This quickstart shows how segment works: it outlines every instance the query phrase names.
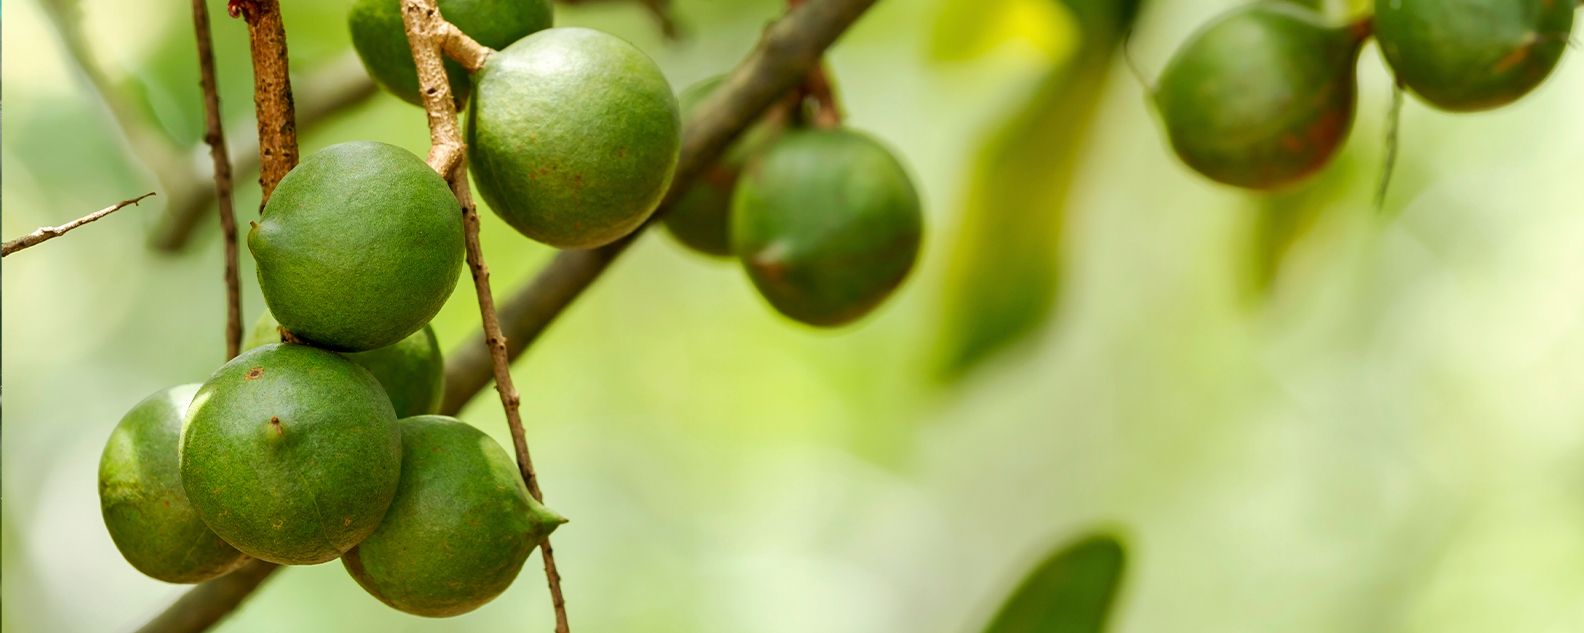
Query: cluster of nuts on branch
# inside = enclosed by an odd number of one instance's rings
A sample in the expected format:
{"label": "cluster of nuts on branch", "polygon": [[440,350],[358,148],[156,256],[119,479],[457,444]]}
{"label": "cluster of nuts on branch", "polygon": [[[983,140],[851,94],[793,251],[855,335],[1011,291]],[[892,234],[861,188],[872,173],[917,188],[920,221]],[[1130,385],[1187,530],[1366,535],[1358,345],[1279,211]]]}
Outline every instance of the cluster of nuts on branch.
{"label": "cluster of nuts on branch", "polygon": [[[114,430],[99,465],[101,506],[109,533],[128,561],[146,575],[169,582],[194,583],[227,574],[252,557],[277,564],[308,565],[340,559],[352,577],[374,597],[404,612],[445,617],[476,609],[508,588],[529,555],[564,519],[535,501],[505,450],[473,426],[437,414],[445,370],[430,322],[454,290],[464,261],[464,220],[448,182],[423,160],[398,146],[350,141],[309,155],[279,182],[247,238],[267,307],[244,351],[204,382],[165,389],[135,406]],[[475,74],[447,62],[450,86],[467,111],[466,153],[480,194],[500,217],[527,237],[561,248],[593,248],[621,239],[649,220],[670,185],[680,150],[679,100],[654,62],[628,42],[590,29],[552,28],[548,0],[440,0],[443,18],[494,51]],[[847,323],[870,311],[899,285],[917,259],[922,223],[917,195],[897,159],[869,137],[831,125],[805,130],[801,88],[795,104],[767,115],[713,170],[685,199],[671,226],[679,236],[711,253],[737,253],[771,305],[793,318],[820,326]],[[397,0],[359,0],[349,15],[353,43],[371,76],[388,91],[410,102],[420,102],[416,69]],[[682,97],[691,106],[713,83]]]}
{"label": "cluster of nuts on branch", "polygon": [[1366,38],[1374,36],[1399,83],[1433,107],[1452,112],[1482,111],[1505,106],[1528,94],[1549,75],[1567,46],[1576,8],[1574,0],[1374,0],[1374,18],[1350,24],[1334,24],[1315,11],[1286,0],[1265,0],[1229,11],[1191,37],[1168,64],[1153,95],[1175,152],[1189,167],[1218,182],[1253,189],[1273,189],[1301,180],[1322,168],[1345,141],[1355,113],[1355,65]]}
{"label": "cluster of nuts on branch", "polygon": [[251,332],[246,351],[217,370],[206,383],[165,389],[137,405],[115,428],[100,464],[100,495],[106,525],[128,562],[152,577],[171,582],[198,582],[227,573],[251,557],[278,564],[310,565],[340,558],[351,576],[371,594],[397,609],[426,616],[457,615],[486,603],[509,587],[530,553],[564,520],[532,498],[510,457],[495,441],[470,425],[437,414],[444,367],[429,321],[453,291],[463,263],[463,227],[456,200],[444,179],[411,152],[377,142],[339,144],[311,155],[279,183],[248,239],[269,310]]}

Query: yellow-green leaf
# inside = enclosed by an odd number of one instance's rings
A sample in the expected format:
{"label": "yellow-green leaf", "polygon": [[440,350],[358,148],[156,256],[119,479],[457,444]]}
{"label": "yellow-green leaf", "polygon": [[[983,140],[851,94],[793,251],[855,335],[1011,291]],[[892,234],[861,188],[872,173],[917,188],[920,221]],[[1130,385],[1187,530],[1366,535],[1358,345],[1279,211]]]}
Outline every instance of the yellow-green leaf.
{"label": "yellow-green leaf", "polygon": [[937,369],[943,380],[955,380],[989,357],[1035,332],[1053,311],[1060,280],[1060,244],[1069,187],[1081,157],[1123,35],[1130,28],[1138,7],[1138,0],[1069,0],[1066,5],[1080,27],[1082,43],[1068,61],[1054,66],[1029,102],[986,143],[974,166],[955,247],[949,264]]}
{"label": "yellow-green leaf", "polygon": [[1029,574],[1003,605],[985,632],[990,633],[1099,633],[1103,631],[1124,573],[1125,555],[1122,544],[1111,536],[1095,535],[1060,549]]}

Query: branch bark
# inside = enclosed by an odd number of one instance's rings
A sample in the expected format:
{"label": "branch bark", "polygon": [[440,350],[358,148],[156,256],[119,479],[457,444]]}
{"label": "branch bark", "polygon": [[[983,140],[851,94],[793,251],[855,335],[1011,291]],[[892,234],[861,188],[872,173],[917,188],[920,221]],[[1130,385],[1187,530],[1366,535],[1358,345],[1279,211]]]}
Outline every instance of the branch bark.
{"label": "branch bark", "polygon": [[22,237],[6,242],[0,246],[0,257],[7,256],[13,253],[55,238],[83,225],[95,221],[123,208],[137,204],[142,200],[156,194],[151,192],[136,198],[120,202],[58,227],[42,227]]}
{"label": "branch bark", "polygon": [[139,628],[135,633],[197,633],[206,630],[235,610],[241,603],[280,567],[270,563],[254,559],[227,575],[202,583],[182,596],[163,612]]}
{"label": "branch bark", "polygon": [[209,16],[205,0],[191,0],[205,110],[206,126],[205,142],[209,145],[214,172],[213,176],[225,253],[224,277],[227,288],[227,360],[234,358],[241,352],[242,334],[241,300],[237,227],[234,211],[231,167],[222,125]]}
{"label": "branch bark", "polygon": [[[786,92],[799,86],[818,65],[823,52],[877,0],[807,0],[768,27],[754,51],[697,110],[685,124],[679,165],[668,194],[650,221],[627,237],[598,249],[562,251],[538,276],[506,302],[504,325],[509,357],[515,359],[534,342],[563,310],[596,280],[647,228],[663,216],[693,181],[707,170],[735,138]],[[492,365],[484,333],[479,333],[451,354],[447,363],[446,389],[441,412],[450,416],[458,412],[490,381]]]}
{"label": "branch bark", "polygon": [[[480,222],[468,183],[464,142],[442,57],[442,51],[472,71],[479,70],[493,51],[480,45],[444,19],[436,0],[402,0],[402,14],[418,75],[431,134],[429,165],[447,179],[460,205],[464,220],[466,256],[474,283],[498,392],[508,423],[521,475],[529,492],[537,500],[543,500],[527,444],[519,410],[520,398],[512,381],[506,344],[494,303],[487,266],[479,239]],[[568,633],[569,627],[563,594],[550,540],[546,538],[539,546],[555,615],[557,633]]]}
{"label": "branch bark", "polygon": [[248,26],[255,85],[254,96],[260,147],[260,184],[263,192],[260,212],[278,183],[298,162],[298,151],[296,133],[296,120],[290,81],[286,38],[278,0],[230,0],[228,7],[232,17],[243,16]]}

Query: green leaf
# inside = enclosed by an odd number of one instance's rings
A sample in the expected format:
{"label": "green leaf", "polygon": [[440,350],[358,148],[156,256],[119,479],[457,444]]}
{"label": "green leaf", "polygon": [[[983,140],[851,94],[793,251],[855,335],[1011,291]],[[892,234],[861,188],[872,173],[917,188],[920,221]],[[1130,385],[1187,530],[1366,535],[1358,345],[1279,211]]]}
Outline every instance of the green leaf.
{"label": "green leaf", "polygon": [[991,624],[985,629],[986,633],[1099,633],[1104,629],[1124,572],[1125,556],[1122,544],[1111,536],[1095,535],[1060,549],[1025,578],[1019,587],[1003,605]]}
{"label": "green leaf", "polygon": [[1308,235],[1325,210],[1340,202],[1358,183],[1351,155],[1344,154],[1316,177],[1291,188],[1254,197],[1254,213],[1250,255],[1248,263],[1246,300],[1258,306],[1268,300],[1275,291],[1282,267],[1295,245]]}
{"label": "green leaf", "polygon": [[1030,101],[991,138],[976,160],[954,252],[949,263],[937,372],[943,380],[954,381],[990,357],[1037,331],[1054,309],[1060,281],[1060,245],[1069,188],[1081,158],[1121,40],[1134,21],[1140,0],[1069,0],[1065,3],[1079,26],[1082,42],[1067,62],[1053,67]]}
{"label": "green leaf", "polygon": [[1071,52],[1076,29],[1073,16],[1062,4],[1048,0],[945,0],[931,33],[930,54],[936,61],[961,61],[979,56],[1010,40],[1022,38],[1043,54],[1052,63],[1058,62]]}

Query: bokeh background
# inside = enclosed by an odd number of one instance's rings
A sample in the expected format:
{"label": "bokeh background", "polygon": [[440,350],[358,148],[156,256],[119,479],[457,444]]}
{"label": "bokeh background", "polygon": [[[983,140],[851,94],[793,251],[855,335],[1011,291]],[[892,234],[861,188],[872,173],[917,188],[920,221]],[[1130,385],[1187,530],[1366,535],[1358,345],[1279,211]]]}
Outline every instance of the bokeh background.
{"label": "bokeh background", "polygon": [[[1346,150],[1318,179],[1274,196],[1216,187],[1173,160],[1141,85],[1118,54],[1120,3],[1086,0],[882,0],[828,55],[851,124],[895,147],[921,187],[929,228],[920,267],[891,303],[853,328],[819,332],[774,315],[734,264],[693,255],[660,231],[644,237],[513,368],[548,504],[572,519],[554,538],[575,631],[960,633],[982,629],[1011,587],[1055,546],[1099,528],[1124,536],[1129,565],[1111,631],[1461,632],[1584,631],[1584,64],[1575,45],[1539,92],[1503,111],[1454,117],[1407,100],[1397,176],[1382,212],[1373,209],[1391,82],[1372,43],[1360,60],[1360,115]],[[185,253],[159,253],[146,244],[169,199],[67,50],[44,0],[3,2],[3,231],[9,238],[153,189],[163,195],[3,262],[3,628],[7,631],[95,632],[131,629],[183,590],[142,577],[119,557],[100,520],[94,478],[103,441],[124,411],[158,388],[202,380],[223,361],[224,293],[216,222],[207,218]],[[337,563],[284,570],[220,631],[548,631],[550,605],[536,555],[505,596],[452,621],[407,617],[366,596]],[[184,147],[200,141],[202,122],[190,14],[185,2],[81,0],[82,32],[94,61],[158,131]],[[642,7],[617,1],[558,8],[558,23],[607,29],[651,53],[677,89],[734,67],[781,5],[774,0],[676,0],[682,39],[668,42]],[[354,138],[388,141],[422,154],[428,143],[422,111],[382,94],[301,133],[303,153]],[[1131,56],[1152,77],[1193,29],[1237,3],[1226,0],[1145,0],[1137,15]],[[344,0],[284,0],[292,64],[303,74],[345,58]],[[235,140],[253,132],[245,26],[211,1],[227,130]],[[526,281],[553,254],[485,214],[484,244],[501,297]],[[434,324],[447,350],[477,330],[476,300],[464,282]],[[460,416],[510,446],[499,405],[487,390]],[[257,208],[256,174],[238,174],[238,215],[244,223]],[[245,321],[264,306],[244,250]],[[1324,8],[1340,17],[1360,9],[1338,1]]]}

